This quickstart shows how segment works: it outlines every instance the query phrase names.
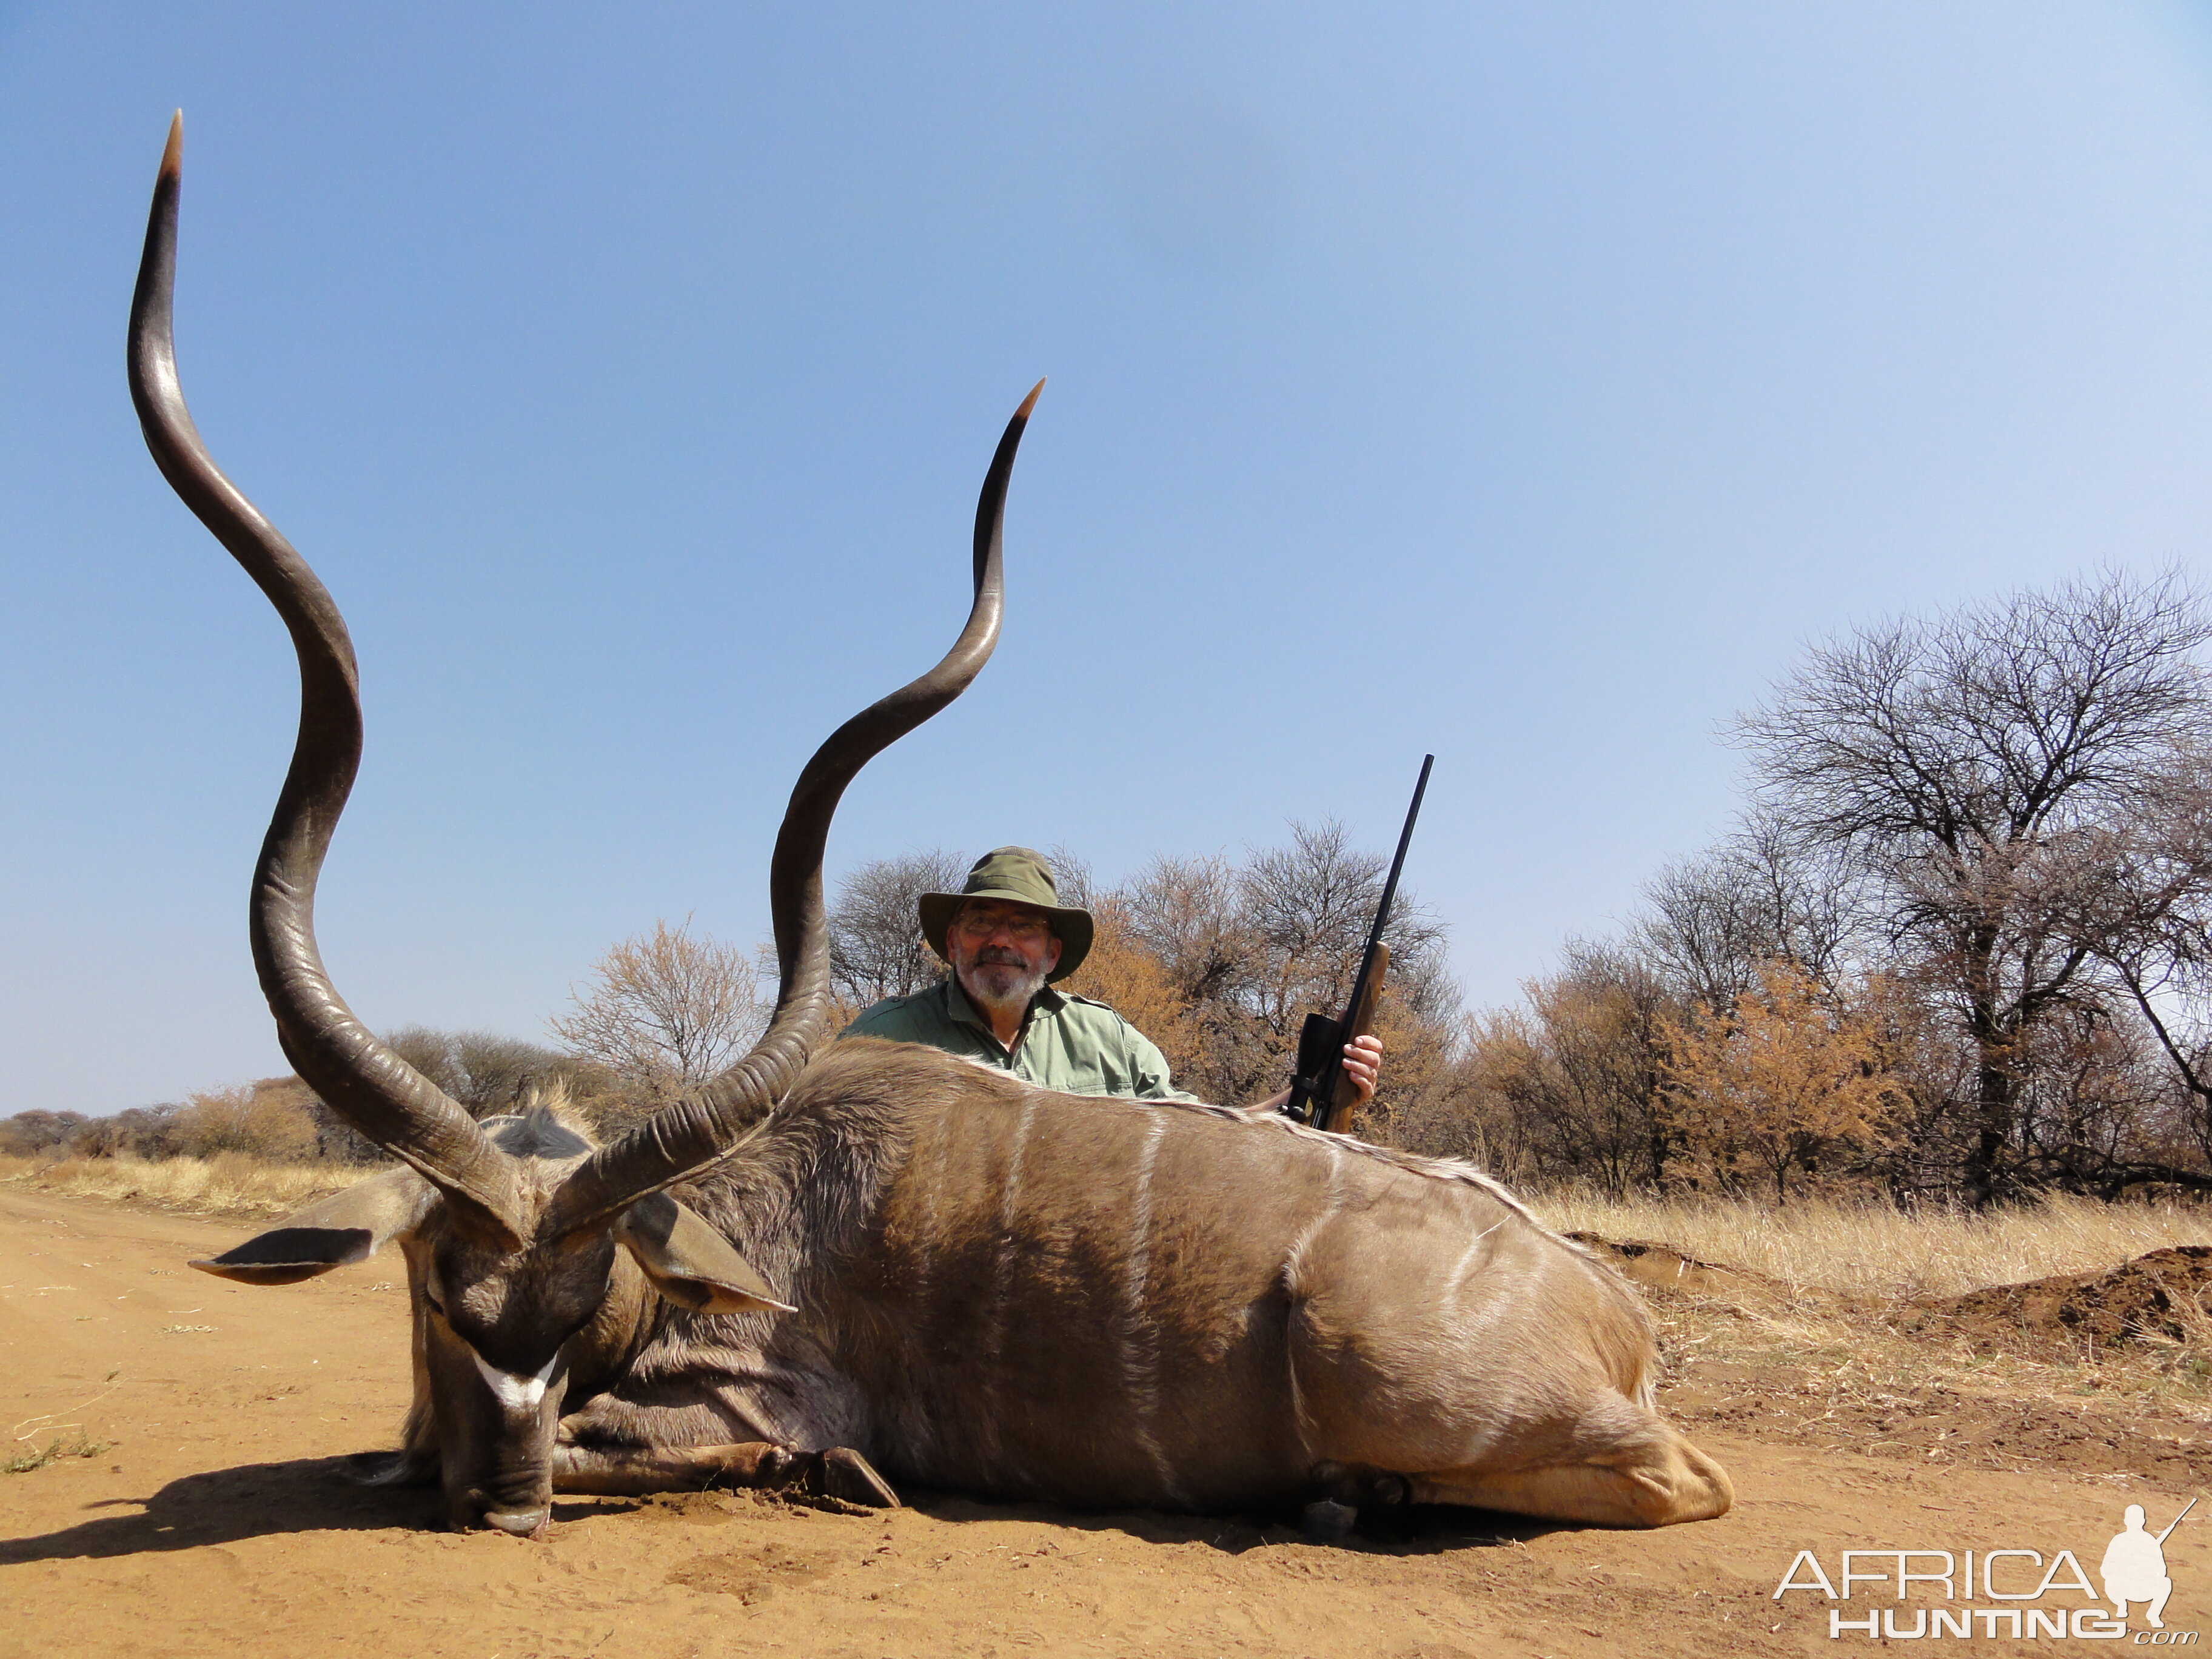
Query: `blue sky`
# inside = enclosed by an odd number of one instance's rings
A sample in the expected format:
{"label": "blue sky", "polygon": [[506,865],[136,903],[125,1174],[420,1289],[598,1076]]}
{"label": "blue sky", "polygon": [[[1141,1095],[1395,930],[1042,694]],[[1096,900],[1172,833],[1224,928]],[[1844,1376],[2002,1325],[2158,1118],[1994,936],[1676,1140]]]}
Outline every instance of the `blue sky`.
{"label": "blue sky", "polygon": [[1503,1000],[1570,935],[1613,926],[1651,871],[1727,827],[1739,767],[1716,732],[1823,633],[2106,565],[2201,570],[2212,503],[2212,34],[2200,8],[2154,3],[904,6],[434,6],[0,4],[0,1107],[109,1110],[282,1069],[244,946],[246,882],[290,743],[294,670],[268,606],[161,483],[137,435],[122,377],[123,322],[168,112],[188,122],[178,327],[185,385],[216,457],[315,563],[346,610],[365,668],[369,755],[323,885],[319,933],[338,984],[372,1024],[485,1027],[534,1037],[605,945],[667,916],[744,943],[764,933],[766,849],[795,769],[832,724],[934,658],[963,614],[966,524],[998,428],[1037,375],[1051,377],[1012,485],[1006,641],[970,695],[862,775],[832,838],[835,871],[910,847],[1065,843],[1115,879],[1151,856],[1272,843],[1289,817],[1336,815],[1385,845],[1422,751],[1440,758],[1408,879],[1445,917],[1471,1000]]}

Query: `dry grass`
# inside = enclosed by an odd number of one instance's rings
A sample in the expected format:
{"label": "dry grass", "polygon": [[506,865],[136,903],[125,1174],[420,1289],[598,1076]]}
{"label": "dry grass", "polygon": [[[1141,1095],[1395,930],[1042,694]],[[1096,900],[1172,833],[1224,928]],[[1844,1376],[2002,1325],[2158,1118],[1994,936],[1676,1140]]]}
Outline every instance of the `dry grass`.
{"label": "dry grass", "polygon": [[1662,1241],[1700,1261],[1758,1272],[1790,1285],[1893,1299],[1950,1295],[2057,1274],[2104,1271],[2149,1251],[2174,1245],[2212,1243],[2212,1206],[2112,1204],[2059,1196],[2036,1205],[1985,1213],[1937,1209],[1903,1212],[1884,1205],[1808,1202],[1773,1209],[1729,1200],[1606,1200],[1584,1194],[1559,1194],[1528,1200],[1545,1223],[1560,1231],[1589,1231],[1612,1239]]}
{"label": "dry grass", "polygon": [[48,1159],[0,1157],[0,1182],[73,1195],[140,1201],[196,1212],[283,1216],[374,1171],[346,1164],[270,1163],[230,1152],[210,1159],[179,1158],[151,1162],[126,1158]]}
{"label": "dry grass", "polygon": [[0,1474],[32,1474],[61,1459],[69,1457],[94,1458],[112,1449],[112,1442],[93,1440],[80,1433],[74,1439],[65,1440],[57,1436],[44,1449],[23,1450],[0,1461]]}
{"label": "dry grass", "polygon": [[1701,1291],[1646,1285],[1672,1383],[1662,1403],[1693,1431],[1704,1422],[1917,1462],[2001,1468],[2066,1467],[2093,1474],[2175,1480],[2202,1467],[2197,1447],[2212,1419],[2212,1319],[2179,1341],[2152,1337],[2117,1346],[2022,1339],[2018,1344],[1897,1327],[1888,1314],[1912,1297],[1947,1296],[2065,1273],[2100,1273],[2168,1245],[2212,1243],[2212,1206],[2105,1204],[2065,1198],[1990,1214],[1829,1202],[1771,1209],[1732,1202],[1610,1201],[1584,1194],[1553,1194],[1531,1202],[1548,1225],[1621,1240],[1662,1242],[1703,1261],[1762,1274],[1779,1287],[1711,1282]]}

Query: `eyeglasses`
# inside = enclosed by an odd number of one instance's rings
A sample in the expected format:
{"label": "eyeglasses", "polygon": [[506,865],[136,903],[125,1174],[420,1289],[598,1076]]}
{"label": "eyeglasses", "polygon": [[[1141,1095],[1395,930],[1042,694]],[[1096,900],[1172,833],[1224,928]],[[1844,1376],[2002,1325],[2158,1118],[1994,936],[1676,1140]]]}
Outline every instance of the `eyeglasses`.
{"label": "eyeglasses", "polygon": [[1003,928],[1017,941],[1031,944],[1043,939],[1049,933],[1048,920],[1040,915],[991,911],[983,912],[964,911],[954,925],[966,937],[977,940],[988,939]]}

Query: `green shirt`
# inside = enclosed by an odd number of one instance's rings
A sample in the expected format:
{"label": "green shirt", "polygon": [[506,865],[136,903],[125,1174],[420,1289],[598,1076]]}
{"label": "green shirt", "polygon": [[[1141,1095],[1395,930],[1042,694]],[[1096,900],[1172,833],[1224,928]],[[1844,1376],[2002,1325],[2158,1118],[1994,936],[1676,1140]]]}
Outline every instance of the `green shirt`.
{"label": "green shirt", "polygon": [[842,1034],[921,1043],[1009,1071],[1022,1080],[1055,1091],[1079,1095],[1177,1100],[1195,1098],[1170,1086],[1169,1065],[1158,1047],[1107,1005],[1046,987],[1033,998],[1011,1055],[952,979],[907,997],[885,1000],[866,1009]]}

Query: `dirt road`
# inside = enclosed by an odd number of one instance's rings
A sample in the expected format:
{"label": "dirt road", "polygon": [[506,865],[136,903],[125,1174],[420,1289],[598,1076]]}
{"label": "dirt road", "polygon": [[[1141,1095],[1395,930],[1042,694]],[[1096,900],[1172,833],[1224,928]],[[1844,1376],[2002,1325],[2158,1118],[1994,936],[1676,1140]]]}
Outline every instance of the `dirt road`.
{"label": "dirt road", "polygon": [[[1419,1512],[1391,1534],[1328,1549],[1302,1546],[1281,1526],[1140,1514],[1096,1516],[924,1494],[900,1512],[849,1516],[719,1493],[643,1502],[562,1501],[544,1541],[439,1532],[431,1496],[349,1486],[339,1472],[343,1455],[391,1446],[406,1399],[404,1274],[395,1256],[285,1289],[244,1289],[191,1272],[184,1261],[230,1245],[252,1227],[12,1190],[0,1193],[0,1350],[10,1449],[81,1443],[106,1447],[0,1480],[0,1656],[469,1656],[469,1659],[690,1659],[690,1656],[1306,1655],[1413,1659],[1474,1656],[1751,1655],[1856,1651],[1864,1634],[1828,1635],[1832,1604],[1854,1620],[1900,1604],[1864,1583],[1847,1606],[1811,1592],[1771,1595],[1802,1549],[1834,1579],[1844,1548],[1963,1552],[2070,1550],[2092,1580],[2127,1502],[2145,1504],[2155,1530],[2195,1488],[2168,1456],[2152,1475],[1972,1469],[1807,1449],[1750,1420],[1693,1429],[1735,1478],[1740,1504],[1725,1520],[1647,1534],[1553,1527],[1485,1514]],[[2166,1542],[2172,1632],[2212,1629],[2212,1528],[2192,1518]],[[2039,1600],[1972,1601],[1999,1614],[1979,1650],[2110,1653],[2148,1644],[2141,1618],[2124,1639],[2007,1641],[2004,1609],[2075,1609],[2087,1602],[2061,1576]],[[2000,1563],[2001,1589],[2033,1590],[2039,1568],[2023,1555]],[[1944,1606],[1941,1586],[1917,1585],[1898,1623]],[[1895,1573],[1895,1565],[1861,1557],[1859,1571]]]}

